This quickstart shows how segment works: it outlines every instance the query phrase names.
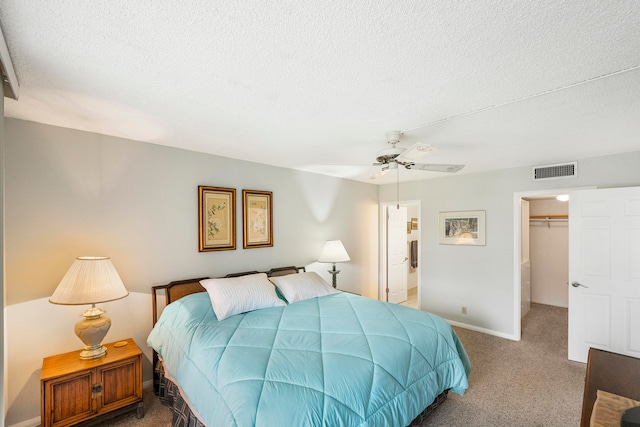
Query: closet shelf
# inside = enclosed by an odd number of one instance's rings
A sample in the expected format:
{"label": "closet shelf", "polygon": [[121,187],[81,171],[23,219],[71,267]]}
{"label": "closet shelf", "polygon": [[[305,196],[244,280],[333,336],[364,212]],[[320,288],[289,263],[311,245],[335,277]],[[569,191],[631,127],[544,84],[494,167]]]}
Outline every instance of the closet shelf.
{"label": "closet shelf", "polygon": [[541,221],[542,222],[546,222],[547,226],[550,227],[550,223],[553,222],[567,222],[568,220],[568,215],[531,215],[530,218],[530,222],[532,221],[537,222]]}

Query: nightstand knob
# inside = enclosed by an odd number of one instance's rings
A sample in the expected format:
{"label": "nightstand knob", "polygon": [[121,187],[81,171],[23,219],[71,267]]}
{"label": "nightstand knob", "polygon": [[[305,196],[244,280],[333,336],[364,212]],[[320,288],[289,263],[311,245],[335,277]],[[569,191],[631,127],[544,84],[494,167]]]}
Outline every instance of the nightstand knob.
{"label": "nightstand knob", "polygon": [[95,398],[101,396],[102,392],[102,385],[101,383],[97,383],[92,385],[92,398]]}

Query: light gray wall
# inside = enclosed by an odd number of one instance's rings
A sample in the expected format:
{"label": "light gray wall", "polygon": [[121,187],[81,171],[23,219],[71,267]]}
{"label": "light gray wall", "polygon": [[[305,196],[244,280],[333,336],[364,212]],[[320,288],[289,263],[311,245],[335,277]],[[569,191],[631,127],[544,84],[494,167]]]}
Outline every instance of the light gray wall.
{"label": "light gray wall", "polygon": [[[605,187],[640,186],[640,151],[618,155],[579,160],[579,177],[574,179],[552,180],[531,182],[531,168],[527,167],[409,182],[401,185],[401,195],[405,200],[421,199],[421,237],[420,270],[422,287],[421,294],[421,309],[433,312],[453,321],[503,336],[514,337],[514,193],[550,189],[594,186]],[[438,244],[439,211],[486,210],[486,246],[459,246]],[[380,188],[380,202],[394,201],[395,197],[395,185],[386,185]],[[462,305],[468,308],[467,316],[460,313]]]}
{"label": "light gray wall", "polygon": [[[150,350],[146,348],[146,337],[151,328],[151,286],[174,280],[296,264],[318,272],[329,281],[328,264],[315,263],[325,240],[342,239],[352,261],[341,265],[338,280],[341,288],[377,297],[378,239],[378,189],[374,185],[225,158],[156,145],[11,119],[5,119],[6,148],[5,219],[8,366],[9,378],[7,426],[30,419],[36,422],[39,415],[39,376],[43,357],[77,349],[82,345],[73,332],[73,324],[78,321],[81,308],[48,304],[48,299],[75,257],[82,255],[110,255],[130,294],[128,298],[103,305],[114,322],[105,342],[133,337],[146,354],[144,380],[150,379]],[[198,184],[234,188],[237,192],[237,250],[198,253]],[[274,248],[242,249],[242,189],[273,191]]]}

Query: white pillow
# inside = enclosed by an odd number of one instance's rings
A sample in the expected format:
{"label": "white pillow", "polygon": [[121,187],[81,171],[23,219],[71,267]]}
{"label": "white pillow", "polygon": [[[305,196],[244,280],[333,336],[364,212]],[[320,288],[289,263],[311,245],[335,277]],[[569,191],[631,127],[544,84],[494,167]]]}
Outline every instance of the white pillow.
{"label": "white pillow", "polygon": [[239,277],[208,279],[199,282],[206,289],[211,300],[213,309],[219,321],[236,314],[242,313],[262,308],[287,305],[277,296],[274,285],[268,280],[266,273],[258,273]]}
{"label": "white pillow", "polygon": [[290,304],[291,303],[301,300],[332,294],[338,292],[315,272],[304,272],[302,273],[297,273],[281,276],[271,277],[269,280],[275,284],[278,289]]}

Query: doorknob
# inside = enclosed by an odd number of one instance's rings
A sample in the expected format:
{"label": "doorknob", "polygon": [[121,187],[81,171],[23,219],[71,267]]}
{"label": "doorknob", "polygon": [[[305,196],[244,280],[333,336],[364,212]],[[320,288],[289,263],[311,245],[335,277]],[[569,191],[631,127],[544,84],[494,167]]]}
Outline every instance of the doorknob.
{"label": "doorknob", "polygon": [[588,288],[588,286],[583,285],[580,283],[576,281],[574,281],[570,284],[574,287],[577,288],[577,287],[581,287]]}

